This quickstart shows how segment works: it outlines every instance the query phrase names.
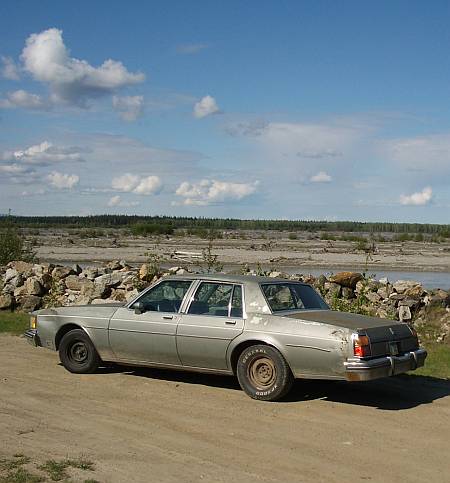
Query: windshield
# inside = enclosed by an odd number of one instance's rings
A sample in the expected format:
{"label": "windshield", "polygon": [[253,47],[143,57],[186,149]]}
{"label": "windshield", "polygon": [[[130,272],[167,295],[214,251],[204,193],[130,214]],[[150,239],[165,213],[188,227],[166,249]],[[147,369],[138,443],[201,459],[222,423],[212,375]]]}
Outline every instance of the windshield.
{"label": "windshield", "polygon": [[269,283],[260,285],[272,312],[299,310],[307,310],[328,309],[329,307],[311,286],[297,283]]}

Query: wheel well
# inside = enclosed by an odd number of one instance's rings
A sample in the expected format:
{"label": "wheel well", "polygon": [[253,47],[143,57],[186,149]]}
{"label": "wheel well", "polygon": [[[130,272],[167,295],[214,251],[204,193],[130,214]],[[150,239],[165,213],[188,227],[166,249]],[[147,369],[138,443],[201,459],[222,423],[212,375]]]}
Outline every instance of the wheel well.
{"label": "wheel well", "polygon": [[58,351],[60,342],[64,335],[71,331],[71,330],[78,329],[82,329],[79,325],[73,324],[66,324],[59,329],[55,337],[55,347]]}
{"label": "wheel well", "polygon": [[256,345],[271,345],[259,340],[246,340],[235,347],[231,355],[231,359],[230,360],[233,373],[236,374],[237,364],[240,354],[246,349],[251,346]]}

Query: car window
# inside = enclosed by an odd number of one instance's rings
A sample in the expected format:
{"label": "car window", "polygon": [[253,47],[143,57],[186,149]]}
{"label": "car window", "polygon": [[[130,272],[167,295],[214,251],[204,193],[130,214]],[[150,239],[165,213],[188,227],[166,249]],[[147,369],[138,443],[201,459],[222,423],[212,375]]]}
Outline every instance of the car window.
{"label": "car window", "polygon": [[242,318],[243,316],[243,308],[242,291],[242,287],[239,285],[235,285],[233,291],[232,301],[231,308],[231,317]]}
{"label": "car window", "polygon": [[319,309],[328,309],[328,306],[311,286],[293,283],[276,283],[272,284],[262,284],[261,287],[263,292],[272,311],[273,312],[288,310]]}
{"label": "car window", "polygon": [[228,316],[231,298],[233,290],[233,284],[226,284],[210,282],[202,282],[198,288],[189,307],[188,314],[223,316]]}
{"label": "car window", "polygon": [[176,281],[172,280],[159,283],[158,285],[151,289],[138,299],[138,302],[142,303],[145,311],[149,311],[168,312],[173,313],[178,312],[183,299],[191,284],[191,281]]}

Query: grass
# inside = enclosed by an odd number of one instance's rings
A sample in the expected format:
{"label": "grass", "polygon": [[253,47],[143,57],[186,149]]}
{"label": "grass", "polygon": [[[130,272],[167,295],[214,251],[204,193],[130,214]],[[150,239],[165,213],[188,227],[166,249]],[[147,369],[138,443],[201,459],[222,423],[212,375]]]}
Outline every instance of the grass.
{"label": "grass", "polygon": [[28,314],[17,312],[4,311],[0,311],[0,333],[9,333],[17,335],[25,332],[29,328],[30,318]]}
{"label": "grass", "polygon": [[428,356],[423,367],[416,370],[414,374],[426,376],[438,377],[439,378],[450,379],[450,345],[446,344],[430,343],[423,343],[428,352]]}
{"label": "grass", "polygon": [[[30,458],[21,454],[15,454],[12,458],[6,459],[0,459],[0,483],[36,483],[49,481],[59,481],[63,480],[67,481],[70,477],[67,471],[68,468],[75,468],[87,471],[94,471],[94,464],[82,457],[75,459],[66,459],[58,461],[52,459],[47,461],[43,464],[38,465],[32,462]],[[23,466],[33,464],[40,473],[40,474],[33,473]],[[95,479],[86,479],[84,483],[99,483]]]}

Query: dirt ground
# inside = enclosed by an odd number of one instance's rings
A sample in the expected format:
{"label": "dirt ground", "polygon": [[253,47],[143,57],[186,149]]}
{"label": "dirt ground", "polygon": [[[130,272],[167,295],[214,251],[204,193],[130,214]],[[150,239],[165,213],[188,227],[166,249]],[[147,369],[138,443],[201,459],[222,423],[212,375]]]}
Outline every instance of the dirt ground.
{"label": "dirt ground", "polygon": [[[398,242],[392,241],[374,244],[374,252],[369,256],[362,250],[357,250],[357,243],[348,241],[320,240],[317,235],[299,233],[297,240],[290,240],[287,232],[237,232],[213,242],[213,252],[218,255],[219,261],[229,267],[248,263],[254,268],[257,264],[274,269],[294,267],[301,272],[307,272],[307,268],[321,268],[331,270],[354,268],[376,270],[402,270],[450,272],[450,239],[443,243],[413,242]],[[147,259],[145,254],[150,252],[158,255],[170,266],[194,265],[199,259],[185,254],[187,252],[201,257],[202,250],[208,245],[207,241],[191,236],[155,237],[134,237],[125,235],[120,232],[97,238],[80,238],[75,232],[53,231],[49,230],[36,237],[38,258],[45,262],[94,264],[117,259],[123,259],[132,264],[142,263]]]}
{"label": "dirt ground", "polygon": [[287,402],[265,403],[252,400],[243,393],[233,378],[148,369],[121,368],[104,370],[93,375],[72,375],[60,366],[57,354],[42,348],[33,348],[22,338],[4,335],[0,339],[0,459],[21,452],[39,463],[51,459],[86,457],[95,463],[95,472],[72,473],[72,481],[97,480],[101,482],[328,482],[355,481],[390,482],[443,482],[450,473],[449,443],[450,433],[450,383],[431,378],[408,375],[370,383],[350,383],[298,381]]}

